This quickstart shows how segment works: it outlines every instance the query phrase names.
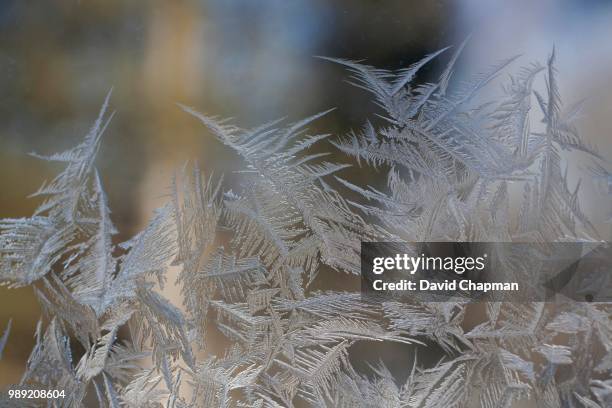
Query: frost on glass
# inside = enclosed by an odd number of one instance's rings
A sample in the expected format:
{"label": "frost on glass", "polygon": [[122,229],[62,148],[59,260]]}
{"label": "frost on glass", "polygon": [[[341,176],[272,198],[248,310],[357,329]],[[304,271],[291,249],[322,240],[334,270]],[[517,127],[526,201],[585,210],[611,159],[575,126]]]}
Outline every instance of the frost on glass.
{"label": "frost on glass", "polygon": [[[249,130],[181,106],[247,163],[240,191],[228,190],[220,177],[207,177],[196,167],[178,173],[172,185],[172,199],[155,213],[147,227],[127,242],[114,244],[113,236],[117,233],[94,159],[113,114],[107,114],[110,92],[92,128],[79,145],[68,151],[39,158],[64,163],[64,171],[34,194],[43,201],[32,217],[0,220],[0,281],[11,288],[32,285],[44,312],[35,332],[36,341],[20,383],[11,388],[64,389],[67,397],[53,401],[54,406],[77,407],[92,399],[105,407],[271,407],[316,406],[361,407],[509,407],[522,400],[540,407],[609,407],[612,403],[612,327],[608,305],[595,303],[489,303],[485,304],[397,302],[373,300],[354,291],[312,289],[333,272],[359,275],[361,241],[520,241],[545,246],[547,242],[602,239],[580,206],[580,183],[569,183],[564,151],[577,151],[593,163],[584,175],[609,180],[610,176],[596,150],[581,138],[573,121],[580,106],[563,106],[557,85],[554,51],[545,65],[534,63],[519,69],[506,81],[504,99],[475,104],[479,92],[517,60],[504,60],[463,82],[454,83],[453,70],[461,45],[435,83],[414,83],[420,67],[450,51],[443,49],[395,73],[348,60],[325,58],[348,68],[353,83],[369,92],[382,111],[377,126],[366,120],[362,130],[341,137],[308,133],[308,126],[328,111],[288,124],[279,120]],[[365,369],[352,347],[358,342],[393,343],[417,353],[399,374],[374,357]],[[342,170],[352,165],[367,166],[386,176],[387,187],[377,188],[346,179]],[[161,294],[169,266],[180,267],[181,305],[173,304]],[[434,345],[446,355],[435,364],[422,365],[417,354]],[[226,339],[225,351],[210,350],[208,336],[213,331]],[[330,159],[329,151],[344,153],[341,163]],[[479,316],[479,323],[464,324],[467,315]],[[0,338],[1,354],[11,325]]]}

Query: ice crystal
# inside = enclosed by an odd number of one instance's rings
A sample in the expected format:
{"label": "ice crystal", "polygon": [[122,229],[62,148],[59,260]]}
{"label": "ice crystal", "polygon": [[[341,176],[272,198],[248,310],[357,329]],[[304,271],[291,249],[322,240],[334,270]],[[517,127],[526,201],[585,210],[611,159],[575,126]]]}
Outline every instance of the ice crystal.
{"label": "ice crystal", "polygon": [[[581,208],[579,184],[571,187],[563,161],[563,150],[575,150],[591,159],[596,177],[610,177],[596,150],[581,138],[573,121],[577,107],[563,109],[557,83],[554,51],[545,65],[529,64],[510,77],[503,100],[486,104],[479,100],[480,91],[517,59],[504,60],[464,82],[453,84],[453,70],[464,44],[460,45],[435,83],[415,83],[419,68],[450,51],[442,49],[398,72],[382,70],[348,60],[326,58],[348,68],[356,85],[370,92],[383,112],[376,125],[366,120],[363,130],[330,140],[330,134],[311,135],[306,128],[329,110],[289,125],[277,120],[249,130],[181,106],[247,163],[241,191],[226,190],[222,180],[204,176],[198,168],[179,173],[172,184],[172,200],[156,212],[146,228],[127,242],[114,244],[115,227],[94,159],[112,115],[107,115],[110,92],[94,125],[81,144],[64,153],[37,157],[65,163],[64,171],[34,194],[45,199],[31,218],[0,220],[0,282],[13,288],[32,284],[45,313],[36,330],[36,341],[21,382],[11,388],[66,389],[67,398],[55,400],[53,406],[78,407],[94,399],[103,407],[263,407],[326,406],[351,407],[510,407],[518,400],[529,400],[541,407],[609,407],[612,403],[612,325],[606,304],[569,302],[552,308],[544,303],[489,303],[477,314],[477,306],[461,303],[396,302],[366,297],[355,291],[319,289],[327,274],[344,271],[347,280],[359,274],[361,241],[529,241],[537,245],[560,240],[599,239],[596,229]],[[445,356],[436,364],[427,366],[414,357],[400,373],[380,362],[365,368],[355,363],[354,345],[365,341],[415,350],[437,346]],[[346,161],[378,169],[388,180],[385,189],[364,185],[340,175],[349,164],[326,160],[326,153],[308,153],[315,143],[345,153]],[[163,296],[161,289],[169,266],[178,266],[183,310]],[[229,345],[223,353],[209,349],[208,334],[221,332]],[[542,126],[531,126],[537,106],[541,110]],[[469,327],[464,318],[471,312],[482,319]],[[220,230],[231,231],[231,243],[218,238]],[[520,192],[517,205],[510,206],[511,190]],[[543,80],[545,92],[535,92],[535,84]],[[11,324],[0,339],[2,353]]]}

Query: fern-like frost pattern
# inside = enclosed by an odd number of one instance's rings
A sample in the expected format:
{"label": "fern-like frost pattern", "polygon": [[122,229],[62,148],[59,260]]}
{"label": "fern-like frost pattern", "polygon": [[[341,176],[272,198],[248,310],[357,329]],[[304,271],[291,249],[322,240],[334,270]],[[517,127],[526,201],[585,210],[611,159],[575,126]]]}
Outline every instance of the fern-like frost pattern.
{"label": "fern-like frost pattern", "polygon": [[[36,341],[18,388],[65,389],[67,397],[50,402],[53,407],[80,407],[93,400],[103,407],[407,407],[510,407],[523,400],[541,407],[612,407],[612,328],[609,305],[594,303],[527,303],[399,302],[369,298],[356,291],[325,289],[326,276],[339,272],[345,282],[359,282],[361,241],[450,241],[533,242],[534,246],[556,241],[600,240],[598,232],[580,206],[580,185],[570,185],[563,154],[570,149],[592,161],[590,176],[610,184],[610,175],[596,149],[581,138],[573,121],[579,106],[564,109],[558,89],[554,50],[546,64],[529,64],[510,76],[501,101],[481,104],[480,91],[518,60],[509,58],[462,82],[454,81],[454,68],[465,43],[454,50],[442,49],[396,73],[343,59],[323,58],[348,68],[352,83],[370,93],[382,112],[375,124],[367,120],[361,130],[340,137],[309,133],[308,127],[329,110],[288,125],[280,119],[249,130],[179,105],[246,163],[240,191],[228,190],[220,177],[205,177],[197,166],[180,171],[171,183],[172,199],[155,213],[146,228],[127,242],[117,243],[110,208],[94,160],[112,116],[108,111],[110,92],[92,128],[79,145],[63,153],[37,157],[65,164],[64,171],[33,194],[43,202],[30,218],[0,220],[0,282],[10,287],[33,286],[44,312],[35,332]],[[402,373],[390,368],[381,360],[364,368],[354,346],[363,342],[404,348],[417,356],[431,346],[445,355],[438,363],[425,365],[416,357],[406,361]],[[385,187],[366,186],[341,174],[350,165],[366,166],[386,177]],[[432,59],[450,58],[436,83],[416,83],[417,72]],[[169,267],[178,267],[182,304],[174,304],[162,294]],[[210,345],[212,334],[226,338],[228,346],[221,352]],[[10,334],[10,322],[0,338],[0,357]],[[344,153],[344,162],[330,161],[326,152]],[[479,322],[466,322],[467,315],[481,317]],[[15,402],[1,398],[0,405],[9,406]],[[531,124],[539,114],[543,122]]]}

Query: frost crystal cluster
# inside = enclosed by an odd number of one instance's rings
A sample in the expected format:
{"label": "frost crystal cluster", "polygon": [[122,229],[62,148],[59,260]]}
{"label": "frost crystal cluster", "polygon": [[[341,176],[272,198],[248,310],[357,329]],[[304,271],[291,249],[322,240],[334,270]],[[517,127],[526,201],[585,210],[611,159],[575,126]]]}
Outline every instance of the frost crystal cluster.
{"label": "frost crystal cluster", "polygon": [[[242,187],[236,192],[227,189],[221,180],[203,176],[198,168],[179,173],[172,184],[172,199],[156,212],[146,228],[127,242],[118,243],[107,199],[93,160],[112,115],[107,115],[108,96],[98,118],[81,144],[65,152],[40,158],[64,163],[64,171],[34,194],[43,202],[31,218],[0,220],[0,283],[13,287],[32,286],[44,312],[35,332],[36,341],[20,383],[10,389],[64,389],[66,398],[44,401],[10,400],[2,392],[0,406],[123,407],[407,407],[612,407],[612,328],[609,305],[596,303],[527,303],[403,302],[363,297],[358,289],[332,289],[329,283],[341,279],[344,287],[358,288],[361,241],[443,241],[528,242],[544,246],[550,242],[602,239],[580,206],[580,183],[571,182],[562,152],[574,151],[590,160],[599,173],[608,174],[596,150],[581,139],[573,122],[580,106],[564,109],[558,90],[553,53],[545,65],[529,64],[508,79],[502,100],[482,104],[477,98],[483,89],[516,59],[506,60],[464,82],[451,81],[461,45],[435,83],[414,83],[418,69],[447,50],[437,52],[406,68],[392,73],[348,60],[329,59],[350,69],[353,83],[370,92],[382,111],[377,126],[367,121],[362,130],[337,138],[308,132],[307,127],[327,111],[288,125],[279,120],[248,130],[182,106],[246,163]],[[385,187],[374,187],[347,180],[349,163],[370,168],[388,179]],[[173,304],[161,294],[169,267],[178,268],[182,304]],[[376,352],[389,347],[400,356],[413,356],[397,370],[398,360],[362,354],[368,342]],[[325,161],[329,151],[345,153],[344,163]],[[441,355],[431,364],[420,358],[431,350]],[[531,259],[512,259],[529,271]],[[10,335],[7,331],[0,339],[0,352]]]}

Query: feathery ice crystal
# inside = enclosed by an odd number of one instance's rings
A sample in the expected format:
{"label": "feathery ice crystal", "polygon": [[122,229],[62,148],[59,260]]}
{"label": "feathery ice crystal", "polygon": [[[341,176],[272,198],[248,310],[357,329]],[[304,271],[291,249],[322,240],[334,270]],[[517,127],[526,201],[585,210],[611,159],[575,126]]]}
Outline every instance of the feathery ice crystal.
{"label": "feathery ice crystal", "polygon": [[[448,50],[441,50],[395,73],[346,60],[328,59],[348,68],[356,85],[370,92],[383,113],[379,127],[367,121],[362,130],[330,141],[328,134],[310,135],[306,127],[327,111],[288,125],[276,121],[248,130],[182,106],[249,166],[240,193],[225,190],[222,181],[204,177],[198,168],[180,173],[172,184],[173,199],[157,211],[146,228],[126,243],[114,244],[115,228],[94,159],[112,116],[107,114],[110,92],[93,126],[80,145],[63,153],[38,157],[66,164],[63,171],[34,195],[45,199],[31,218],[0,220],[0,283],[13,287],[32,285],[45,313],[36,330],[36,343],[20,383],[10,388],[64,389],[66,398],[49,401],[50,406],[78,407],[95,400],[102,407],[291,407],[314,406],[355,407],[510,407],[521,399],[539,407],[612,407],[612,325],[607,304],[569,302],[551,307],[545,303],[495,303],[481,304],[378,301],[350,291],[313,290],[313,281],[325,282],[324,276],[339,271],[347,279],[358,279],[360,241],[528,241],[538,245],[561,240],[600,240],[597,231],[581,209],[579,186],[570,186],[561,153],[565,150],[577,150],[592,160],[596,175],[608,175],[596,150],[581,139],[572,121],[577,108],[563,109],[558,90],[553,52],[546,65],[528,64],[509,79],[502,102],[475,104],[478,94],[516,59],[505,60],[463,83],[452,84],[453,69],[463,45],[453,55],[436,83],[415,83],[415,75],[423,65]],[[354,346],[359,342],[395,343],[415,354],[436,346],[445,356],[436,364],[425,365],[413,357],[400,373],[381,362],[364,368]],[[384,191],[349,181],[339,175],[348,164],[325,161],[325,154],[307,152],[316,142],[346,154],[346,162],[379,169],[389,180]],[[182,289],[182,309],[160,294],[169,266],[181,267],[178,282]],[[223,353],[212,353],[206,339],[213,330],[222,333],[230,344]],[[2,393],[0,406],[22,406],[26,401],[10,400]],[[529,121],[540,109],[543,121],[536,129]],[[231,244],[219,237],[218,231],[231,231]],[[463,321],[469,313],[482,318],[476,324]],[[0,357],[9,333],[10,325],[0,339]],[[545,84],[543,94],[533,91],[539,81]],[[509,206],[513,190],[520,205]]]}

